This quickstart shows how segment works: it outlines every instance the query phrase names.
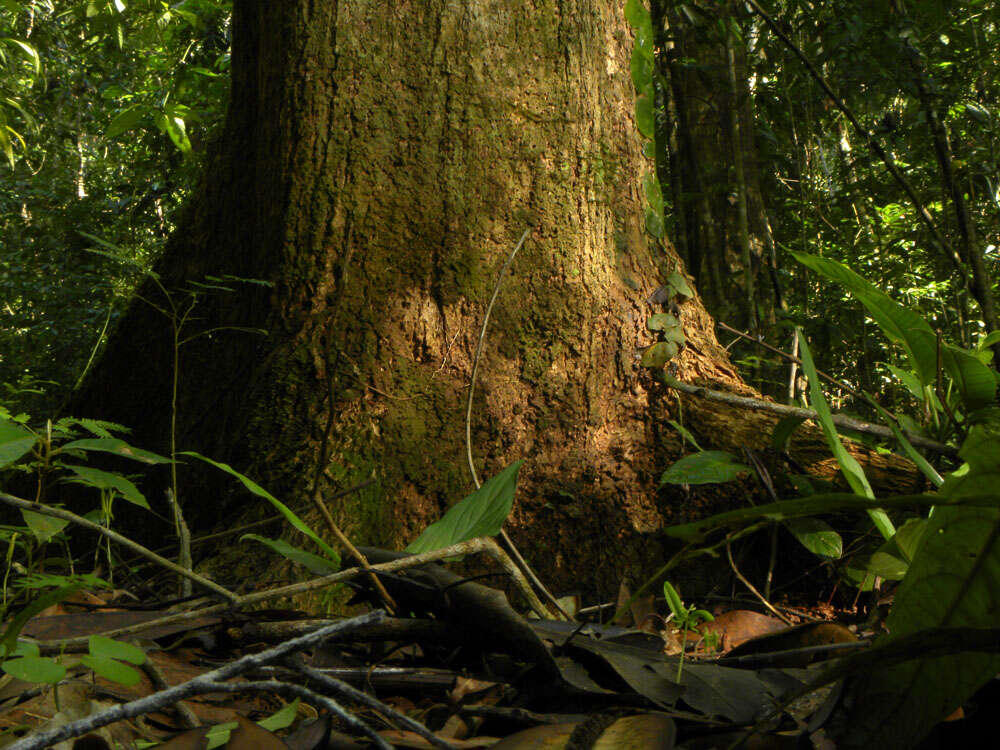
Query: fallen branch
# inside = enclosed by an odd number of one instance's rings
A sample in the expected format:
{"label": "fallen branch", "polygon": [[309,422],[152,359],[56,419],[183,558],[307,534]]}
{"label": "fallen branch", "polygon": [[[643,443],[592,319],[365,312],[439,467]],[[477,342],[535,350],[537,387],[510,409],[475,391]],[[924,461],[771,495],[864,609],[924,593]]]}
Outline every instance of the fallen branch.
{"label": "fallen branch", "polygon": [[[485,553],[499,561],[507,557],[492,538],[477,538],[438,550],[409,556],[389,562],[370,566],[368,569],[354,568],[310,580],[237,597],[229,602],[173,614],[96,634],[112,638],[134,635],[156,627],[161,627],[239,608],[252,606],[268,601],[315,591],[364,575],[370,571],[390,573],[429,563],[470,554]],[[59,640],[37,642],[42,653],[58,653],[62,650],[88,644],[90,635]],[[514,577],[520,588],[526,585],[525,579]],[[537,600],[530,588],[526,590],[522,592]],[[512,565],[508,559],[507,566]]]}
{"label": "fallen branch", "polygon": [[35,733],[8,746],[10,750],[39,750],[61,741],[80,736],[109,724],[163,709],[191,696],[211,692],[256,689],[263,689],[281,694],[294,694],[330,711],[347,724],[373,738],[377,747],[391,749],[390,745],[383,740],[369,727],[331,700],[299,686],[271,681],[233,685],[223,682],[257,668],[278,662],[302,650],[314,647],[331,638],[351,633],[382,621],[386,615],[382,610],[372,612],[327,626],[259,653],[247,655],[235,661],[178,685],[137,700],[122,704],[55,728]]}
{"label": "fallen branch", "polygon": [[[792,417],[815,421],[819,418],[814,410],[798,407],[787,406],[768,401],[717,391],[704,387],[680,382],[664,372],[659,374],[659,378],[665,385],[687,394],[735,407],[770,413],[783,417]],[[891,429],[882,425],[870,423],[843,415],[833,414],[832,419],[837,426],[888,439],[895,439]],[[958,456],[957,448],[902,430],[905,437],[914,445],[951,457]]]}

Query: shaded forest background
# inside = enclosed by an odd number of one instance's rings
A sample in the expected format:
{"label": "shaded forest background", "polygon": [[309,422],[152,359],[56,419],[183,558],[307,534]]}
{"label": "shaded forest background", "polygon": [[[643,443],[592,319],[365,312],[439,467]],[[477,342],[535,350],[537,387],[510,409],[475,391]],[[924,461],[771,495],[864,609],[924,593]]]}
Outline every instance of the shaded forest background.
{"label": "shaded forest background", "polygon": [[[996,8],[989,2],[776,3],[769,14],[913,187],[907,193],[790,47],[746,7],[655,2],[652,16],[663,19],[649,148],[657,180],[647,180],[647,228],[652,236],[677,247],[715,319],[787,351],[794,351],[793,325],[803,326],[821,369],[879,397],[887,408],[904,410],[915,402],[891,369],[901,364],[860,307],[835,286],[809,276],[789,252],[809,252],[845,262],[932,322],[950,340],[971,347],[990,327],[975,293],[976,257],[990,280],[997,278],[998,153]],[[158,4],[5,2],[0,82],[0,139],[9,172],[0,185],[0,296],[0,380],[9,409],[51,414],[71,392],[117,322],[141,273],[154,261],[175,224],[178,208],[193,188],[207,144],[217,136],[228,98],[228,4],[199,0],[169,6]],[[719,331],[748,383],[783,402],[801,395],[787,362],[750,342]],[[848,393],[831,393],[837,407],[871,416]]]}

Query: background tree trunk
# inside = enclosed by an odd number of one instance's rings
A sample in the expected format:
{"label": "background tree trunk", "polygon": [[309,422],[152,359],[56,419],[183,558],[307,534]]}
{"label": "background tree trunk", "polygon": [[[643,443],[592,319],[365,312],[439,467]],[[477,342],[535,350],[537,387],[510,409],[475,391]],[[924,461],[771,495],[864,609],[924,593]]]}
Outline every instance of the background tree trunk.
{"label": "background tree trunk", "polygon": [[[650,569],[663,555],[651,532],[725,502],[725,496],[656,492],[656,478],[682,450],[674,431],[657,428],[669,406],[657,400],[650,376],[637,366],[640,349],[653,341],[644,326],[659,271],[682,267],[676,254],[653,259],[643,231],[639,178],[653,167],[641,155],[628,68],[632,40],[619,3],[598,0],[519,6],[487,0],[453,3],[304,2],[260,3],[235,0],[233,19],[233,95],[224,136],[184,221],[157,267],[163,284],[184,304],[184,289],[208,276],[266,280],[274,286],[238,285],[237,293],[201,292],[183,334],[208,332],[180,348],[177,444],[231,463],[299,509],[318,470],[326,494],[374,477],[374,485],[339,502],[333,513],[357,542],[401,546],[473,488],[465,457],[465,402],[476,341],[499,268],[526,227],[531,233],[499,294],[480,367],[471,439],[480,475],[490,475],[517,458],[527,458],[512,522],[512,533],[551,584],[613,593],[622,577]],[[169,321],[142,302],[135,302],[73,410],[133,425],[139,446],[164,449],[169,431],[172,365]],[[671,366],[676,377],[744,388],[713,334],[712,321],[697,297],[680,305],[688,345]],[[248,495],[212,476],[184,467],[181,500],[194,528],[268,512],[247,505]],[[695,404],[684,412],[694,430],[703,411],[711,444],[734,450],[752,429],[728,430],[723,413]],[[162,305],[162,294],[147,283],[141,297]],[[235,326],[265,329],[266,336],[222,329]]]}

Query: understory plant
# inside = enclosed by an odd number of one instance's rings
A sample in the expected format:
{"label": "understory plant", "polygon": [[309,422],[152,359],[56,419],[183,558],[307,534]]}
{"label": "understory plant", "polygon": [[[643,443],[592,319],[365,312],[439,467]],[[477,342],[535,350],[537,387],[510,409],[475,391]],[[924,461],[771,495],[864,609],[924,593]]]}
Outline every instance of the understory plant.
{"label": "understory plant", "polygon": [[[910,636],[932,638],[944,628],[994,629],[1000,602],[1000,405],[996,402],[1000,375],[989,366],[998,334],[983,335],[971,351],[946,343],[922,318],[843,265],[824,258],[797,253],[800,262],[846,289],[860,302],[890,340],[904,352],[903,365],[889,365],[916,400],[922,419],[891,414],[871,400],[905,453],[923,473],[934,491],[908,496],[876,497],[859,464],[841,443],[803,336],[802,361],[809,383],[811,405],[852,493],[822,493],[728,512],[695,523],[669,528],[666,533],[691,545],[715,546],[720,535],[730,538],[760,521],[787,523],[845,511],[865,511],[884,540],[862,566],[866,574],[855,583],[869,585],[874,577],[901,579],[884,632],[869,653],[857,658],[859,665],[880,663],[881,653]],[[995,653],[963,652],[963,643],[955,642],[934,657],[919,648],[891,666],[866,670],[851,684],[855,694],[846,741],[886,742],[888,747],[910,747],[1000,670],[1000,657]],[[726,481],[751,469],[725,452],[702,452],[682,459],[664,473],[663,483]],[[916,450],[906,434],[934,437],[956,447],[960,463],[941,471]],[[897,528],[889,518],[904,510],[911,515]]]}

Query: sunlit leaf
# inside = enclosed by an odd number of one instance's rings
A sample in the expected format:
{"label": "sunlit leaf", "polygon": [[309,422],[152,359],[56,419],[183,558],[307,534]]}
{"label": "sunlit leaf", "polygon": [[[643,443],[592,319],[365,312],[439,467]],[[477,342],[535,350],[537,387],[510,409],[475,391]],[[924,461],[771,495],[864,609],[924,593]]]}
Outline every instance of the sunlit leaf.
{"label": "sunlit leaf", "polygon": [[523,461],[518,459],[495,476],[484,482],[480,488],[450,508],[440,520],[431,525],[413,542],[406,548],[406,552],[415,553],[432,551],[474,538],[497,535],[512,508],[518,473]]}
{"label": "sunlit leaf", "polygon": [[661,484],[706,484],[732,481],[750,470],[747,466],[741,463],[732,455],[723,451],[702,451],[682,458],[670,466],[661,477]]}

